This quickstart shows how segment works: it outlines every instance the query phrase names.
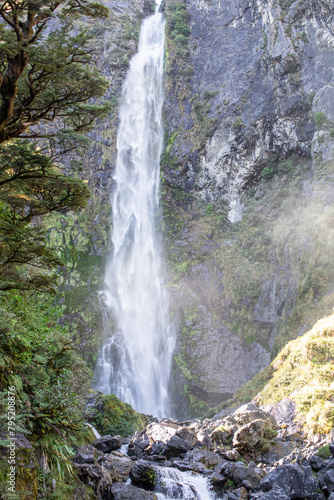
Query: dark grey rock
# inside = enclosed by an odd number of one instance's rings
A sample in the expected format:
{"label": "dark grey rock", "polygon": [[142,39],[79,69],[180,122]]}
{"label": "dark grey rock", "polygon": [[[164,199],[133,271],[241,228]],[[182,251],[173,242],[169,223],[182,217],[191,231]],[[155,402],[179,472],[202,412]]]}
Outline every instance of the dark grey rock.
{"label": "dark grey rock", "polygon": [[253,468],[241,467],[236,467],[232,475],[233,480],[236,485],[237,486],[243,483],[243,481],[248,481],[251,485],[252,489],[255,490],[260,488],[261,477],[257,474]]}
{"label": "dark grey rock", "polygon": [[122,443],[122,437],[120,436],[114,436],[106,435],[92,442],[92,446],[97,449],[103,452],[104,453],[109,453],[120,448]]}
{"label": "dark grey rock", "polygon": [[323,460],[317,455],[315,454],[311,456],[309,460],[309,464],[312,468],[313,470],[317,472],[322,468],[323,464]]}
{"label": "dark grey rock", "polygon": [[155,467],[146,462],[138,461],[132,468],[130,472],[130,477],[135,486],[150,490],[153,489],[156,484],[157,480],[157,471]]}
{"label": "dark grey rock", "polygon": [[145,490],[141,489],[129,484],[119,483],[115,483],[108,489],[108,493],[109,497],[105,497],[109,500],[151,500],[156,499],[156,495],[150,492],[146,492]]}
{"label": "dark grey rock", "polygon": [[191,445],[186,441],[178,436],[174,435],[167,443],[166,447],[164,451],[164,455],[168,458],[175,457],[179,457],[185,454],[185,453],[191,449]]}
{"label": "dark grey rock", "polygon": [[278,487],[291,497],[291,500],[303,498],[312,493],[316,492],[319,486],[317,482],[311,473],[311,468],[302,467],[290,464],[280,466],[268,473],[266,477],[262,479],[260,484],[261,488],[264,492],[268,492]]}

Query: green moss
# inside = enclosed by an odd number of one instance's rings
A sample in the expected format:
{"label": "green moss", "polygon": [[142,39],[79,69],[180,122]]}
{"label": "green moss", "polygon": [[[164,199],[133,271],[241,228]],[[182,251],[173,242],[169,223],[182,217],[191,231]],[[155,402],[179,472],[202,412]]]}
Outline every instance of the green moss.
{"label": "green moss", "polygon": [[318,129],[319,130],[323,129],[324,126],[327,120],[325,114],[321,111],[319,111],[315,113],[314,117],[316,125]]}
{"label": "green moss", "polygon": [[324,460],[325,460],[331,457],[331,453],[329,449],[329,445],[328,445],[320,447],[315,454]]}
{"label": "green moss", "polygon": [[90,419],[91,421],[102,435],[110,434],[111,435],[116,435],[127,436],[134,433],[136,431],[141,431],[148,424],[148,417],[135,411],[130,405],[121,401],[114,395],[99,395],[96,405],[98,408],[98,413]]}

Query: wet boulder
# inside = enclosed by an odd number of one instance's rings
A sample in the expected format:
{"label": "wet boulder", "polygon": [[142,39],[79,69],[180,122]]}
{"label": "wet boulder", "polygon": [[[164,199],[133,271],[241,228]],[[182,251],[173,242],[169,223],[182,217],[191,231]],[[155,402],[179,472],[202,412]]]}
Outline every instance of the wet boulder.
{"label": "wet boulder", "polygon": [[120,448],[122,443],[122,437],[120,436],[114,436],[106,435],[92,442],[91,445],[98,450],[103,452],[104,453],[109,453]]}
{"label": "wet boulder", "polygon": [[132,466],[130,473],[130,477],[134,485],[149,490],[153,489],[156,484],[157,480],[157,473],[156,469],[157,468],[146,462],[138,461]]}

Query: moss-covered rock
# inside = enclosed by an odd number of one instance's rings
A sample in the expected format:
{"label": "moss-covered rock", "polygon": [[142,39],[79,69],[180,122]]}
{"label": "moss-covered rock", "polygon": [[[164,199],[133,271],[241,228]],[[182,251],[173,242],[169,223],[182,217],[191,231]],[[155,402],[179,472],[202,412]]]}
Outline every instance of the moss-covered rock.
{"label": "moss-covered rock", "polygon": [[114,395],[105,395],[96,391],[92,391],[92,393],[89,397],[88,402],[88,417],[90,421],[102,435],[116,435],[127,436],[134,433],[134,432],[143,430],[149,421],[149,417],[143,414],[137,412],[128,404],[121,401]]}

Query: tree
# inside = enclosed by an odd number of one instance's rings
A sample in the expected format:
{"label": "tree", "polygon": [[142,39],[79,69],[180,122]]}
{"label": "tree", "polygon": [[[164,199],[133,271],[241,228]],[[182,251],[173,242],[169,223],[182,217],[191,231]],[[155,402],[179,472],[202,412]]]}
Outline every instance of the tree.
{"label": "tree", "polygon": [[69,210],[77,210],[84,207],[89,196],[89,191],[86,185],[81,180],[62,175],[57,170],[49,157],[42,154],[38,151],[35,145],[20,141],[0,146],[0,263],[1,267],[0,278],[0,291],[7,291],[13,289],[29,290],[34,289],[52,290],[56,277],[49,272],[55,266],[61,264],[60,260],[52,249],[46,245],[45,229],[39,224],[31,224],[41,217],[54,212],[65,212]]}
{"label": "tree", "polygon": [[[101,5],[84,0],[10,0],[0,2],[0,15],[3,20],[0,29],[0,144],[10,139],[19,137],[30,138],[54,138],[67,147],[78,139],[76,134],[86,132],[90,129],[94,120],[109,111],[109,105],[106,101],[100,105],[91,103],[90,99],[101,97],[107,88],[108,82],[98,74],[97,70],[93,65],[94,50],[89,46],[89,39],[87,31],[77,28],[74,23],[78,16],[102,17],[107,15],[107,9]],[[40,121],[53,122],[56,118],[61,127],[35,127]]]}
{"label": "tree", "polygon": [[[0,108],[0,292],[14,289],[29,290],[33,289],[51,291],[55,282],[55,275],[51,273],[52,269],[61,262],[55,252],[46,245],[46,233],[41,224],[41,217],[52,213],[79,209],[85,206],[89,195],[88,187],[80,180],[63,175],[54,164],[54,160],[61,160],[64,154],[86,141],[84,134],[91,130],[93,121],[109,112],[109,103],[95,104],[96,99],[102,97],[108,85],[107,81],[99,75],[94,65],[94,51],[89,45],[89,34],[74,23],[79,16],[102,17],[107,15],[107,9],[101,5],[87,0],[9,0],[0,2]],[[30,143],[29,139],[39,139],[38,145]],[[56,126],[49,124],[56,119]]]}

